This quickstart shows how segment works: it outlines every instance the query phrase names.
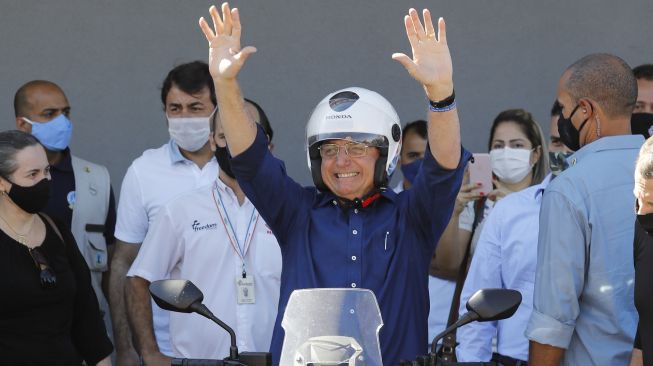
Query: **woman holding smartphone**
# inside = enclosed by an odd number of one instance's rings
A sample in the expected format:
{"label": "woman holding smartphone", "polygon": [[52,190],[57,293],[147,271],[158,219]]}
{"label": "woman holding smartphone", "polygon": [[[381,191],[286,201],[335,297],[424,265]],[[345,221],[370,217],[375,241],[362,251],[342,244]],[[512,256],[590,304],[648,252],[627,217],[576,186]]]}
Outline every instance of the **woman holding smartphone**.
{"label": "woman holding smartphone", "polygon": [[438,244],[450,248],[450,255],[437,260],[437,267],[456,272],[463,257],[467,244],[471,242],[471,251],[474,252],[484,221],[496,202],[509,194],[542,182],[548,173],[548,155],[541,128],[529,112],[522,109],[504,110],[496,116],[491,127],[488,145],[492,174],[493,190],[486,194],[479,192],[480,182],[470,182],[467,171],[457,198],[455,207],[449,223]]}
{"label": "woman holding smartphone", "polygon": [[[540,128],[528,112],[521,110],[509,110],[499,114],[492,126],[489,147],[495,189],[489,193],[485,205],[484,216],[473,237],[477,244],[459,302],[463,304],[480,288],[507,288],[519,290],[522,294],[523,300],[515,315],[509,319],[463,327],[457,332],[460,345],[457,349],[458,360],[462,362],[493,361],[508,365],[518,364],[528,359],[528,341],[523,334],[531,312],[535,273],[539,227],[539,211],[542,193],[551,179],[547,174],[548,168],[546,145]],[[496,336],[497,352],[493,354],[493,340]]]}

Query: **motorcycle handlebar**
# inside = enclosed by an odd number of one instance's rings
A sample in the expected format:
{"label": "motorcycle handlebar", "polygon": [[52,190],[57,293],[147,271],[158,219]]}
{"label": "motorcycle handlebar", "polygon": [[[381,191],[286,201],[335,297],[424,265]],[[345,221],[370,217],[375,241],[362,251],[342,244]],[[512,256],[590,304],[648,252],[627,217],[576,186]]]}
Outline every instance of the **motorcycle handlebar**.
{"label": "motorcycle handlebar", "polygon": [[224,364],[223,360],[200,359],[180,359],[176,358],[171,360],[171,366],[223,366]]}

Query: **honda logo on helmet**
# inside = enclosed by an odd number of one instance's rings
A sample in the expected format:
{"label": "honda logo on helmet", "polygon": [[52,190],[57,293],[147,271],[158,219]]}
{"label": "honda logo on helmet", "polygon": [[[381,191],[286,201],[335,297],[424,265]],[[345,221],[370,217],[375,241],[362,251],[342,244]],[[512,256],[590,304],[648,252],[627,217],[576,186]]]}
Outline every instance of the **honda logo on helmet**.
{"label": "honda logo on helmet", "polygon": [[342,115],[328,115],[324,118],[328,120],[337,119],[350,119],[353,117],[350,115],[344,114]]}
{"label": "honda logo on helmet", "polygon": [[[344,111],[353,105],[360,97],[355,93],[351,91],[342,91],[332,96],[329,100],[329,105],[331,109],[337,112],[341,112]],[[348,118],[346,117],[342,117],[328,118],[326,119],[344,118]]]}

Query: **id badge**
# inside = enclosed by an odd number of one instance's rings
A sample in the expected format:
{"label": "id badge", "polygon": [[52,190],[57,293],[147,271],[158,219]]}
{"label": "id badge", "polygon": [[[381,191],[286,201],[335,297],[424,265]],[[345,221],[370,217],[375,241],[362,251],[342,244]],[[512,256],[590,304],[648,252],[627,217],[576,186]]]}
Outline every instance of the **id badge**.
{"label": "id badge", "polygon": [[255,288],[254,279],[249,275],[247,275],[243,278],[240,274],[236,279],[237,301],[238,304],[255,304]]}

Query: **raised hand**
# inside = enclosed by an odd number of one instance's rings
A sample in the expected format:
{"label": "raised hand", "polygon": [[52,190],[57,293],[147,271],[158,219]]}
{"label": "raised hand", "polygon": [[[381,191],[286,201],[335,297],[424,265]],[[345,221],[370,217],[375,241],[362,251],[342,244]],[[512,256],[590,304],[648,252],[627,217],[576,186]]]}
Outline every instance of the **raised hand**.
{"label": "raised hand", "polygon": [[420,20],[417,11],[412,7],[404,18],[406,33],[412,49],[412,59],[403,53],[393,53],[392,58],[402,64],[413,78],[414,78],[424,86],[427,95],[430,100],[438,101],[446,98],[453,93],[452,62],[446,38],[446,29],[444,19],[439,18],[437,37],[432,22],[430,12],[427,8],[423,10],[424,25]]}
{"label": "raised hand", "polygon": [[209,10],[215,28],[211,29],[204,17],[200,17],[199,24],[209,44],[209,68],[213,79],[217,81],[235,79],[247,58],[252,54],[256,52],[256,48],[249,46],[241,49],[240,39],[241,35],[241,27],[238,8],[230,9],[229,4],[225,2],[222,5],[222,19],[218,10],[215,6],[211,6]]}

